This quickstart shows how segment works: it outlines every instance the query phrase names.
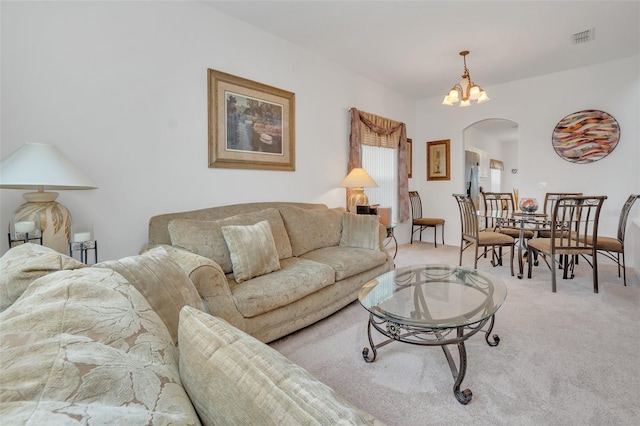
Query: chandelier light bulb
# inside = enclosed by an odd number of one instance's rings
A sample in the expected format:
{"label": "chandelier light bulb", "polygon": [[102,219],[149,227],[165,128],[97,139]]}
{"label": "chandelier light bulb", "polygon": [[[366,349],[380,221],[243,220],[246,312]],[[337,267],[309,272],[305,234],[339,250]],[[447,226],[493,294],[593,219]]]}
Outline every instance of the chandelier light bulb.
{"label": "chandelier light bulb", "polygon": [[473,83],[470,76],[469,71],[466,65],[466,57],[469,53],[469,51],[463,51],[459,53],[463,57],[464,65],[464,72],[460,83],[454,86],[445,97],[442,103],[444,105],[451,106],[455,103],[460,102],[460,106],[469,106],[471,100],[475,100],[478,103],[488,102],[489,98],[484,90],[479,86]]}

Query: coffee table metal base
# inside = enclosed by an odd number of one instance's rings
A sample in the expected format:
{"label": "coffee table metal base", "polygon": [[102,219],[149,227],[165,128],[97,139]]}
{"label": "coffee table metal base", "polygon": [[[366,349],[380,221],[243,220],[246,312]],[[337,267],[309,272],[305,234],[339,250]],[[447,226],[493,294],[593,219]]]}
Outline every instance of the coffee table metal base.
{"label": "coffee table metal base", "polygon": [[[424,328],[413,327],[378,318],[370,313],[368,328],[368,339],[373,354],[369,357],[369,348],[365,347],[362,352],[364,360],[369,363],[374,362],[377,356],[377,349],[395,341],[425,346],[441,346],[449,364],[454,380],[453,392],[457,400],[462,404],[468,404],[472,398],[472,393],[470,389],[461,390],[461,385],[466,373],[467,357],[464,341],[481,330],[485,333],[485,340],[490,347],[499,345],[500,338],[495,334],[489,338],[494,325],[495,316],[489,317],[471,326],[467,326],[448,328]],[[372,337],[372,327],[389,339],[374,345]],[[447,345],[456,345],[459,353],[459,361],[457,367]],[[488,322],[488,329],[483,329]]]}

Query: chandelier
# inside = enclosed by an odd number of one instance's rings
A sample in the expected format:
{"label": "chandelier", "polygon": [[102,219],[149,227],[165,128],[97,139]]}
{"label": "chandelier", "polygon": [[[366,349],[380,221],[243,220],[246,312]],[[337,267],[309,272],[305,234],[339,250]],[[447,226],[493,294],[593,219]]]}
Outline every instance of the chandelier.
{"label": "chandelier", "polygon": [[476,100],[478,104],[486,102],[490,99],[484,90],[479,86],[474,84],[471,80],[468,69],[466,65],[466,56],[471,52],[467,51],[463,51],[459,53],[463,57],[464,63],[464,73],[461,82],[458,84],[454,85],[445,97],[442,103],[444,105],[452,106],[455,102],[460,102],[460,106],[463,107],[471,105],[471,100]]}

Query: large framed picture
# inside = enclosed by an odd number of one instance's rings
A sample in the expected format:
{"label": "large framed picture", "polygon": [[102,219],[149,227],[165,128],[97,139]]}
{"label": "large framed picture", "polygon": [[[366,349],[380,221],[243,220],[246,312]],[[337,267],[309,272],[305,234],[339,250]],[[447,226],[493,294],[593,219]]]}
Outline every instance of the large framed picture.
{"label": "large framed picture", "polygon": [[427,142],[427,180],[450,180],[450,140],[443,140]]}
{"label": "large framed picture", "polygon": [[208,69],[209,167],[216,168],[263,169],[270,170],[295,171],[295,94],[287,91],[211,69]]}

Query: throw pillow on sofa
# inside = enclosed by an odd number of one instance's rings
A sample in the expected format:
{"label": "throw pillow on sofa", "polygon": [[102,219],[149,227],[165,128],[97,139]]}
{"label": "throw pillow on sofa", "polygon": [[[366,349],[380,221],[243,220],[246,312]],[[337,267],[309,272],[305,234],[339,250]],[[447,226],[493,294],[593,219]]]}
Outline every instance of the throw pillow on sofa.
{"label": "throw pillow on sofa", "polygon": [[284,221],[285,226],[291,242],[292,252],[293,256],[300,256],[316,249],[338,245],[342,231],[342,215],[345,208],[321,209],[306,209],[294,206],[285,205],[280,207],[280,213]]}
{"label": "throw pillow on sofa", "polygon": [[269,222],[280,260],[287,258],[292,256],[291,244],[281,216],[277,209],[271,208],[255,212],[245,213],[214,221],[199,221],[187,219],[173,219],[168,226],[172,245],[213,260],[218,263],[226,274],[231,273],[233,269],[229,251],[221,230],[222,226],[237,225],[252,225],[265,220]]}
{"label": "throw pillow on sofa", "polygon": [[29,243],[17,245],[0,258],[0,313],[17,300],[31,283],[37,279],[50,273],[62,270],[72,270],[86,267],[86,265],[71,257],[65,255],[45,246]]}
{"label": "throw pillow on sofa", "polygon": [[277,251],[270,227],[268,221],[262,221],[254,225],[242,226],[223,226],[221,229],[229,250],[233,268],[234,279],[238,283],[248,280],[254,277],[266,274],[280,269],[280,265]]}
{"label": "throw pillow on sofa", "polygon": [[141,255],[127,257],[117,260],[102,262],[93,266],[99,268],[107,268],[119,273],[127,279],[146,299],[165,324],[169,331],[174,342],[177,343],[179,316],[180,309],[187,304],[199,310],[203,309],[202,300],[194,285],[184,271],[169,255],[164,248],[158,247],[148,251]]}
{"label": "throw pillow on sofa", "polygon": [[40,278],[26,290],[22,297],[0,315],[0,384],[0,425],[135,425],[142,424],[165,425],[199,425],[195,411],[181,384],[178,369],[178,353],[164,324],[145,299],[120,273],[104,268],[84,268],[71,271],[58,271]]}
{"label": "throw pillow on sofa", "polygon": [[379,244],[379,217],[376,215],[361,215],[344,212],[342,220],[342,233],[339,245],[343,247],[352,247],[368,249],[377,251],[380,249]]}
{"label": "throw pillow on sofa", "polygon": [[277,351],[229,324],[225,321],[186,306],[181,312],[179,330],[181,345],[179,364],[181,380],[194,405],[203,424],[208,425],[220,424],[239,425],[292,425],[381,424],[373,416],[359,409],[340,397],[330,388],[310,375],[306,370],[290,361]]}

